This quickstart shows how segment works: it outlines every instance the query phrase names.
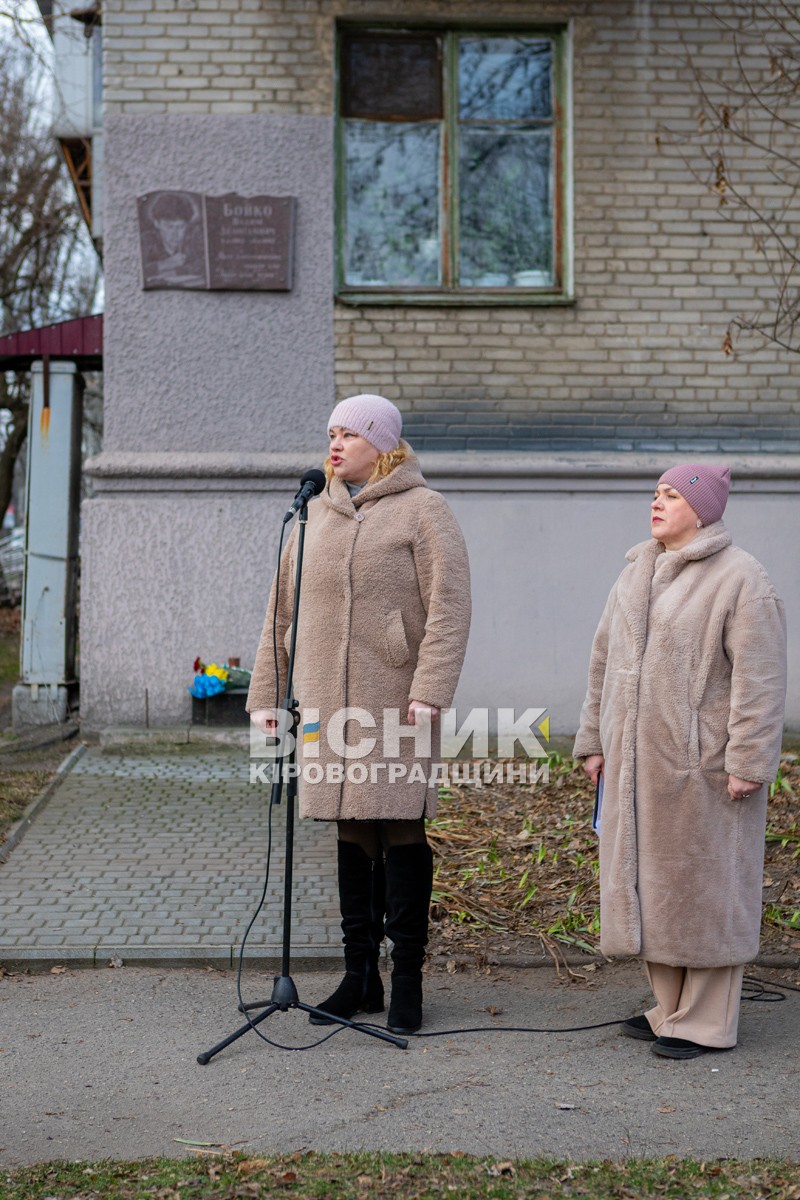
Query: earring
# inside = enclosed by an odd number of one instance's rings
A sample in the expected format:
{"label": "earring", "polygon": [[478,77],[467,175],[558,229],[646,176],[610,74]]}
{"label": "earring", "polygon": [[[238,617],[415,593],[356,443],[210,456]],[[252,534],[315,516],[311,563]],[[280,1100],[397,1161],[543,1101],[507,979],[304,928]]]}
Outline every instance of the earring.
{"label": "earring", "polygon": [[702,528],[702,521],[698,519],[696,523],[697,530],[698,529]]}

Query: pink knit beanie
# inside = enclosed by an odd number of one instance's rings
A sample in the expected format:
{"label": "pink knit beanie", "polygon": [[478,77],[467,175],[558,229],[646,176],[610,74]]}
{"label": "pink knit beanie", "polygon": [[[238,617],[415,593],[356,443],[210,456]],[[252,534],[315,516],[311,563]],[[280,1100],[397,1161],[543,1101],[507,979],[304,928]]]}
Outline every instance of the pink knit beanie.
{"label": "pink knit beanie", "polygon": [[361,394],[342,400],[334,409],[328,421],[328,429],[339,427],[345,428],[361,436],[382,453],[396,449],[399,445],[402,429],[402,416],[397,407],[390,401],[382,396],[370,394]]}
{"label": "pink knit beanie", "polygon": [[709,525],[721,519],[727,503],[730,483],[730,468],[701,464],[689,464],[676,466],[666,471],[659,480],[659,484],[667,484],[679,492],[695,512],[704,525]]}

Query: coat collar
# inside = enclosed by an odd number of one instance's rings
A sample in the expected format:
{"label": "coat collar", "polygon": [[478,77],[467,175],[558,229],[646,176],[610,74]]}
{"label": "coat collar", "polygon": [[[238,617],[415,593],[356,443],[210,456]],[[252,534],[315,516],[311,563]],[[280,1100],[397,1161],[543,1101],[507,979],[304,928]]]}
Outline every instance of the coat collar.
{"label": "coat collar", "polygon": [[343,514],[352,517],[357,510],[368,502],[375,501],[387,495],[400,493],[414,488],[427,486],[416,457],[413,453],[389,474],[365,486],[352,498],[344,481],[334,476],[323,491],[321,498],[326,505]]}
{"label": "coat collar", "polygon": [[[701,560],[718,552],[731,544],[732,538],[721,520],[699,530],[693,539],[680,550],[674,552],[674,559],[676,563]],[[626,554],[627,561],[634,562],[641,558],[652,559],[652,566],[655,567],[655,560],[664,550],[663,544],[652,538],[633,546]]]}
{"label": "coat collar", "polygon": [[[638,544],[628,551],[626,557],[633,565],[625,587],[619,590],[619,602],[637,648],[637,654],[640,660],[646,643],[652,584],[656,562],[665,552],[663,544],[652,538]],[[731,536],[720,521],[700,530],[686,546],[670,555],[671,561],[663,566],[663,573],[658,578],[661,586],[669,586],[687,562],[701,560],[719,552],[731,544]]]}

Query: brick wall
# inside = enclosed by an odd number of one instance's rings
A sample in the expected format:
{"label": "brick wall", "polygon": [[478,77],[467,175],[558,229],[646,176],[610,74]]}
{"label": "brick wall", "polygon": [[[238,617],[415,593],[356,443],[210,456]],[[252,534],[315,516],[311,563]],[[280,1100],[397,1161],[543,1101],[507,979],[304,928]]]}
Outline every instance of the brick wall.
{"label": "brick wall", "polygon": [[[109,112],[295,113],[309,115],[329,115],[333,112],[335,21],[343,16],[352,19],[413,19],[516,20],[527,24],[531,19],[531,4],[523,0],[257,0],[104,0],[104,101]],[[552,1],[536,4],[536,21],[566,20],[568,13],[586,13],[599,5],[584,3],[567,5]],[[610,9],[627,8],[611,3]]]}
{"label": "brick wall", "polygon": [[[339,396],[360,390],[383,391],[405,409],[409,439],[426,448],[714,450],[723,452],[800,450],[800,409],[793,356],[751,340],[727,357],[721,347],[729,320],[769,303],[773,285],[748,231],[721,218],[718,207],[674,148],[655,146],[660,124],[686,133],[695,128],[698,105],[681,49],[681,34],[706,68],[724,67],[731,55],[700,1],[628,3],[596,2],[536,4],[536,20],[573,20],[575,304],[567,307],[496,308],[336,306],[336,377]],[[534,19],[528,2],[455,0],[411,3],[332,0],[104,0],[105,102],[114,112],[332,114],[335,19],[379,16]]]}

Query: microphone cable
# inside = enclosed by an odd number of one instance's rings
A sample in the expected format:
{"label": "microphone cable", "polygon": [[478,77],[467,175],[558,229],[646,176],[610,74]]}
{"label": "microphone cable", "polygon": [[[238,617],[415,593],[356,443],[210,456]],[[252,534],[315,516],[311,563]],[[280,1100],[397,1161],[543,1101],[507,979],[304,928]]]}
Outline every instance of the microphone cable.
{"label": "microphone cable", "polygon": [[[238,956],[236,978],[236,989],[239,1008],[251,1030],[263,1041],[272,1047],[283,1050],[309,1050],[317,1047],[344,1030],[345,1026],[338,1026],[323,1037],[312,1043],[302,1046],[289,1046],[275,1041],[266,1036],[253,1021],[246,1007],[242,992],[242,976],[244,957],[247,940],[255,923],[264,907],[269,886],[273,840],[273,829],[272,825],[273,809],[271,794],[268,810],[266,865],[262,890],[256,907],[244,932]],[[279,670],[277,638],[277,618],[280,593],[280,581],[284,534],[287,525],[281,524],[275,579],[275,602],[273,610],[272,631],[273,655],[276,685],[275,711],[279,712],[280,698]],[[271,1001],[264,1003],[265,1008]]]}
{"label": "microphone cable", "polygon": [[747,975],[743,976],[743,987],[753,988],[753,991],[743,991],[741,999],[753,1002],[774,1003],[785,1001],[786,996],[770,989],[775,988],[791,991],[800,992],[800,987],[791,984],[766,981],[754,976]]}
{"label": "microphone cable", "polygon": [[[571,1027],[555,1028],[486,1026],[470,1027],[461,1027],[452,1029],[423,1032],[418,1032],[403,1034],[404,1037],[422,1039],[476,1033],[515,1033],[554,1034],[589,1031],[619,1025],[629,1018],[620,1018],[602,1022]],[[381,1026],[372,1026],[377,1028]]]}
{"label": "microphone cable", "polygon": [[[420,1039],[476,1033],[517,1033],[556,1034],[588,1031],[623,1024],[627,1017],[614,1020],[578,1026],[555,1028],[486,1026],[461,1028],[404,1034],[403,1036]],[[800,988],[789,984],[772,984],[753,976],[743,976],[743,983],[754,990],[746,992],[742,991],[740,1001],[776,1003],[785,1001],[786,996],[771,988],[779,988],[800,992]],[[382,1028],[374,1024],[372,1028]]]}

